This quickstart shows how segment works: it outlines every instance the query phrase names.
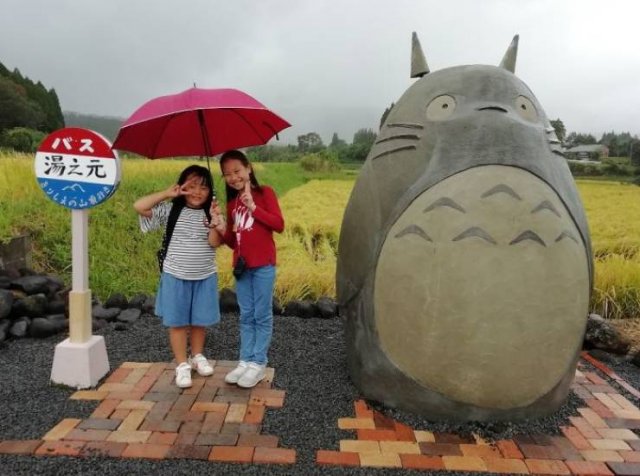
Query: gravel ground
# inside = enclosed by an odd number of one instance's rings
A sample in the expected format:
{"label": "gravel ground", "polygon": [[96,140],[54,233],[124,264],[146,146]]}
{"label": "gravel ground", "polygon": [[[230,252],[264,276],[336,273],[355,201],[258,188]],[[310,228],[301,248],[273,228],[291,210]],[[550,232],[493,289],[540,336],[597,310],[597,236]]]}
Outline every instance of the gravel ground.
{"label": "gravel ground", "polygon": [[[314,462],[316,449],[338,450],[340,439],[354,439],[354,433],[337,429],[337,418],[353,416],[353,402],[360,396],[347,376],[341,319],[326,320],[276,316],[274,337],[270,353],[270,365],[276,369],[274,386],[287,391],[284,408],[267,410],[262,433],[280,436],[280,446],[297,450],[297,463],[292,466],[238,465],[214,463],[193,460],[159,461],[101,458],[34,457],[0,455],[0,475],[35,474],[97,475],[152,474],[190,475],[201,472],[217,474],[250,475],[284,474],[288,475],[341,474],[366,475],[417,474],[414,470],[318,467]],[[68,400],[72,390],[49,384],[54,347],[63,337],[55,336],[44,340],[26,339],[0,343],[0,439],[38,439],[63,418],[87,418],[98,402]],[[521,433],[558,434],[558,425],[568,423],[567,417],[575,414],[580,400],[572,394],[567,403],[554,415],[540,420],[516,423],[467,424],[434,422],[399,411],[373,406],[388,415],[417,429],[465,434],[476,433],[491,440],[511,437]],[[144,316],[126,330],[119,331],[110,326],[94,333],[105,336],[111,366],[113,370],[125,361],[155,362],[172,360],[165,333],[157,318]],[[222,322],[208,335],[207,356],[214,359],[235,360],[237,355],[238,332],[237,315],[223,315]],[[627,381],[635,386],[640,378],[636,374]],[[626,378],[631,370],[623,371],[616,367],[616,372]],[[629,363],[623,362],[621,366],[630,367]]]}

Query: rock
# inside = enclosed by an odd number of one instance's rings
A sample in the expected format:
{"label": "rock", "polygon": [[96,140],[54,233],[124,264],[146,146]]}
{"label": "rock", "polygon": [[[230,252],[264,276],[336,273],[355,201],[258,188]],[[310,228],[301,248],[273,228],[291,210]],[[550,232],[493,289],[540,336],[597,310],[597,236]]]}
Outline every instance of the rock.
{"label": "rock", "polygon": [[25,315],[31,317],[41,317],[45,315],[47,307],[47,297],[43,294],[32,294],[34,295],[29,295],[21,299],[14,301],[12,308],[12,316],[18,316]]}
{"label": "rock", "polygon": [[333,318],[337,316],[338,308],[337,303],[332,299],[328,297],[324,296],[319,298],[316,304],[317,309],[320,317],[326,319]]}
{"label": "rock", "polygon": [[0,342],[2,342],[6,339],[8,332],[9,328],[11,327],[12,323],[9,319],[0,321]]}
{"label": "rock", "polygon": [[135,321],[139,318],[141,314],[141,310],[133,308],[129,309],[125,309],[117,316],[117,320],[121,322],[130,323]]}
{"label": "rock", "polygon": [[21,276],[19,272],[16,270],[12,268],[10,269],[6,269],[0,268],[0,276],[4,276],[7,277],[12,280],[15,279],[19,278]]}
{"label": "rock", "polygon": [[46,308],[46,312],[50,314],[64,314],[66,309],[66,305],[64,301],[63,301],[58,298],[53,298],[55,299],[47,302]]}
{"label": "rock", "polygon": [[630,362],[636,366],[640,367],[640,351],[633,355]]}
{"label": "rock", "polygon": [[0,276],[0,289],[8,289],[10,288],[11,278],[10,278],[6,276]]}
{"label": "rock", "polygon": [[92,320],[92,329],[95,330],[99,330],[104,328],[108,325],[107,321],[106,321],[102,319],[96,319]]}
{"label": "rock", "polygon": [[104,305],[105,308],[112,308],[116,307],[120,309],[128,309],[128,302],[125,296],[119,293],[115,293],[110,296],[107,300]]}
{"label": "rock", "polygon": [[278,298],[274,296],[272,300],[272,309],[273,315],[282,315],[283,311],[283,308]]}
{"label": "rock", "polygon": [[57,330],[55,324],[49,320],[45,318],[38,318],[33,319],[29,328],[29,334],[31,337],[40,338],[48,337],[57,333]]}
{"label": "rock", "polygon": [[14,300],[12,293],[4,289],[0,289],[0,320],[6,318],[11,312]]}
{"label": "rock", "polygon": [[128,304],[129,308],[134,308],[142,310],[148,298],[148,296],[144,294],[137,294],[130,299]]}
{"label": "rock", "polygon": [[115,324],[114,329],[117,331],[125,331],[129,328],[128,327],[125,323],[120,323],[122,322]]}
{"label": "rock", "polygon": [[97,305],[92,307],[92,317],[95,319],[103,319],[110,322],[115,320],[121,312],[121,309],[116,307],[106,309],[100,305]]}
{"label": "rock", "polygon": [[239,306],[238,306],[236,293],[232,290],[228,288],[224,288],[220,291],[219,298],[219,305],[221,313],[239,313]]}
{"label": "rock", "polygon": [[616,328],[600,316],[596,314],[590,314],[588,318],[586,332],[584,338],[584,347],[588,349],[594,348],[617,354],[626,354],[630,347],[630,342],[620,335]]}
{"label": "rock", "polygon": [[54,326],[57,332],[65,331],[68,327],[68,320],[64,314],[52,314],[46,316],[46,319],[50,321]]}
{"label": "rock", "polygon": [[144,303],[142,307],[142,311],[147,314],[151,314],[154,315],[155,311],[155,295],[150,295],[152,296],[148,296]]}
{"label": "rock", "polygon": [[24,267],[18,269],[19,274],[24,277],[30,276],[34,276],[38,274],[37,272],[30,268]]}
{"label": "rock", "polygon": [[60,277],[53,275],[47,275],[45,277],[47,281],[48,292],[47,295],[52,298],[56,293],[64,288],[64,283]]}
{"label": "rock", "polygon": [[616,365],[621,364],[627,361],[628,357],[625,355],[618,355],[599,349],[593,349],[589,350],[589,354],[598,360],[606,364],[612,364]]}
{"label": "rock", "polygon": [[316,316],[316,309],[315,305],[312,301],[308,300],[298,301],[300,300],[293,300],[286,304],[284,308],[283,315],[290,316],[296,316],[302,318],[310,318]]}
{"label": "rock", "polygon": [[46,277],[40,276],[36,276],[29,275],[14,279],[11,283],[11,288],[20,290],[24,292],[28,295],[39,294],[41,293],[44,294],[48,293],[49,289],[48,284],[49,282]]}
{"label": "rock", "polygon": [[9,335],[16,338],[22,338],[27,334],[27,330],[29,325],[28,321],[24,320],[18,320],[13,323],[9,330]]}

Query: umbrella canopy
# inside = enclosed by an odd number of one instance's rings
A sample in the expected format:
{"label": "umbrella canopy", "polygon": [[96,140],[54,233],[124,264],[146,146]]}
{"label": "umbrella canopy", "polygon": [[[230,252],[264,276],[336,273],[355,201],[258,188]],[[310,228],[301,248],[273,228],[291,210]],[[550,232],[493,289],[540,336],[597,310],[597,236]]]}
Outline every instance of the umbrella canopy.
{"label": "umbrella canopy", "polygon": [[203,89],[194,87],[177,94],[159,97],[146,102],[131,115],[121,127],[112,148],[133,152],[152,159],[176,156],[210,156],[232,149],[265,144],[280,131],[290,126],[289,123],[268,109],[254,98],[243,92],[235,89]]}

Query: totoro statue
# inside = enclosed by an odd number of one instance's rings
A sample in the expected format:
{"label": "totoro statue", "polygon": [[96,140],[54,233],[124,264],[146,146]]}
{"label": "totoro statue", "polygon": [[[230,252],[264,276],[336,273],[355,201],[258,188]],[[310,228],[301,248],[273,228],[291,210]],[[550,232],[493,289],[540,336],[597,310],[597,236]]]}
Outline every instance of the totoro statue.
{"label": "totoro statue", "polygon": [[542,108],[527,85],[514,75],[519,36],[515,36],[499,66],[467,65],[430,72],[415,32],[413,36],[412,77],[419,78],[402,96],[388,114],[356,182],[344,215],[338,247],[337,292],[345,325],[349,372],[365,397],[436,419],[495,420],[531,418],[551,413],[564,403],[573,379],[585,329],[593,274],[589,232],[584,210],[558,140]]}

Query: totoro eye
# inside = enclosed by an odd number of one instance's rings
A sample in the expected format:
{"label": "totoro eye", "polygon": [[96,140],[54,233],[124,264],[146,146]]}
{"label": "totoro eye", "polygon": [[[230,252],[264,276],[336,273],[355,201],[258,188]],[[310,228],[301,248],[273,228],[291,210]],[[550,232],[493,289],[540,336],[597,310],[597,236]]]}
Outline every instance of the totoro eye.
{"label": "totoro eye", "polygon": [[537,121],[538,115],[535,107],[531,100],[524,96],[518,96],[515,101],[516,109],[519,115],[523,118],[529,121]]}
{"label": "totoro eye", "polygon": [[440,121],[448,119],[454,113],[456,106],[456,101],[452,96],[446,95],[442,95],[433,99],[428,105],[426,109],[426,118],[433,121]]}

